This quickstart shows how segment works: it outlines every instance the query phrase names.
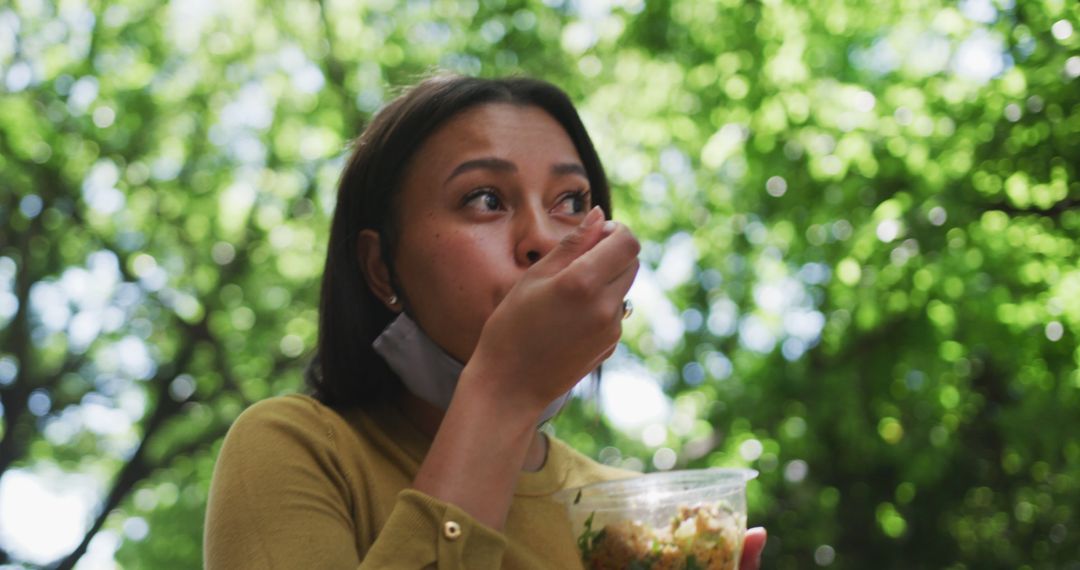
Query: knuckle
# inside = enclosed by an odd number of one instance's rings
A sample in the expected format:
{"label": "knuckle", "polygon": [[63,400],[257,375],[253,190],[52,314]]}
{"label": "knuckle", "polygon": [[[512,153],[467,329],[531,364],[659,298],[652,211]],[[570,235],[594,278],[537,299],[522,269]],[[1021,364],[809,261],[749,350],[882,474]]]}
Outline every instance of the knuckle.
{"label": "knuckle", "polygon": [[598,303],[594,303],[591,308],[589,317],[591,322],[594,323],[597,333],[604,334],[606,335],[606,330],[610,321],[608,311],[600,307]]}
{"label": "knuckle", "polygon": [[585,328],[588,330],[588,336],[596,339],[602,342],[606,342],[610,335],[611,321],[610,311],[605,310],[600,307],[598,303],[593,303],[588,312],[585,316],[588,324]]}
{"label": "knuckle", "polygon": [[612,351],[622,336],[622,329],[621,320],[613,325],[608,327],[608,333],[605,339],[612,347]]}
{"label": "knuckle", "polygon": [[640,253],[641,247],[640,242],[632,235],[627,231],[619,234],[615,240],[613,246],[619,255],[629,258],[635,257]]}
{"label": "knuckle", "polygon": [[579,247],[584,242],[584,235],[580,230],[575,230],[562,237],[559,243],[562,247],[571,248]]}
{"label": "knuckle", "polygon": [[560,292],[566,295],[577,297],[583,296],[588,293],[591,287],[588,279],[584,276],[577,273],[564,273],[556,280],[556,284]]}

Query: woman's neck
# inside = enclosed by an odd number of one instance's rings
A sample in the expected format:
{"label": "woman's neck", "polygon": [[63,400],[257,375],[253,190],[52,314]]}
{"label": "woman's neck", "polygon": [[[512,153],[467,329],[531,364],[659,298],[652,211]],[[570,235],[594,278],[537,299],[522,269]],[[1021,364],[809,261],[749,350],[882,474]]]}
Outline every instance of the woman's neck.
{"label": "woman's neck", "polygon": [[[399,407],[409,421],[418,429],[430,439],[434,439],[446,412],[405,390],[400,400]],[[536,430],[521,470],[528,472],[538,471],[545,465],[549,444],[546,435],[539,430]]]}

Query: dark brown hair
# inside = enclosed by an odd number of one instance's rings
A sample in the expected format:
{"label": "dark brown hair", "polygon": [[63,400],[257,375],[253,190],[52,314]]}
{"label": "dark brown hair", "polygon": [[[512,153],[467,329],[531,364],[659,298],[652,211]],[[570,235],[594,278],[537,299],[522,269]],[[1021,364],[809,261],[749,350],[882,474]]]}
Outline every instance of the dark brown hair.
{"label": "dark brown hair", "polygon": [[539,107],[560,123],[573,143],[587,173],[593,205],[599,205],[607,218],[611,217],[610,192],[605,174],[593,145],[569,97],[552,83],[526,78],[487,79],[457,76],[438,76],[420,82],[382,109],[354,143],[352,154],[340,179],[321,290],[318,348],[304,376],[315,398],[334,408],[371,407],[398,397],[403,384],[370,345],[395,316],[370,290],[361,271],[357,253],[357,236],[362,229],[375,229],[381,236],[382,255],[394,275],[392,262],[397,243],[397,222],[396,199],[405,170],[419,146],[450,118],[467,109],[483,104],[500,103]]}

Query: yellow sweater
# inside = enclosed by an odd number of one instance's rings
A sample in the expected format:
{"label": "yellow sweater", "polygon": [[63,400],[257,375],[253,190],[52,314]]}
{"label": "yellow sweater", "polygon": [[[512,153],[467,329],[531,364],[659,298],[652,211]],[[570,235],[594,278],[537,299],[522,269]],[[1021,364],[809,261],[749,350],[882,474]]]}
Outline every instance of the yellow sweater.
{"label": "yellow sweater", "polygon": [[[624,478],[635,473],[604,466],[589,459],[556,438],[551,438],[546,462],[539,472],[521,472],[504,532],[499,532],[477,521],[455,506],[409,488],[432,441],[396,413],[354,411],[341,415],[307,396],[291,395],[264,400],[247,409],[230,429],[217,461],[210,490],[204,540],[206,569],[421,569],[569,569],[582,567],[564,509],[550,497],[557,491],[597,481]],[[461,528],[460,536],[446,526],[451,520]]]}

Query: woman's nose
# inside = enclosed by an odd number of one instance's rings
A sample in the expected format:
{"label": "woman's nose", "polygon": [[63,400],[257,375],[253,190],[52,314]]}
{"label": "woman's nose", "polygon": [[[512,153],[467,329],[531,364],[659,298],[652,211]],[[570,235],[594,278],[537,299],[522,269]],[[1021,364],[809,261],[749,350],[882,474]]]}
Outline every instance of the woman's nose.
{"label": "woman's nose", "polygon": [[536,263],[555,247],[566,233],[571,230],[564,230],[561,226],[542,212],[528,212],[519,212],[516,231],[515,258],[518,264],[524,267],[528,267]]}

